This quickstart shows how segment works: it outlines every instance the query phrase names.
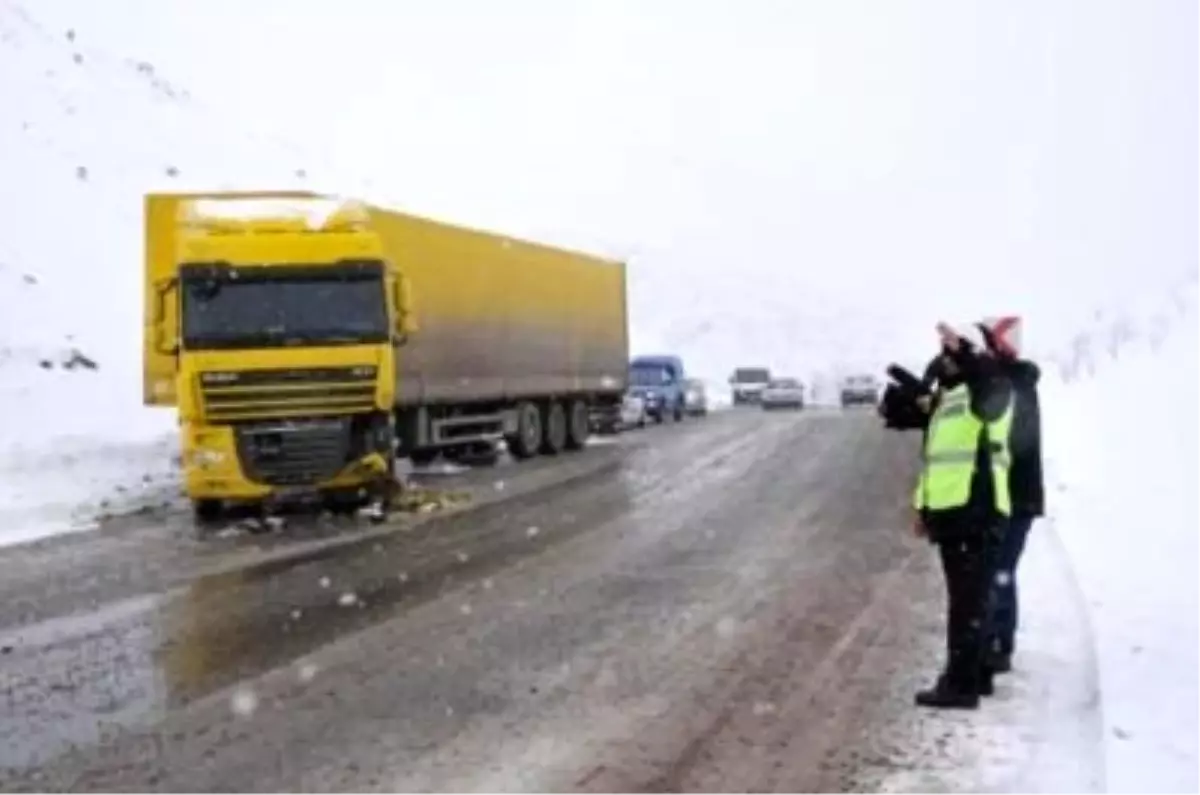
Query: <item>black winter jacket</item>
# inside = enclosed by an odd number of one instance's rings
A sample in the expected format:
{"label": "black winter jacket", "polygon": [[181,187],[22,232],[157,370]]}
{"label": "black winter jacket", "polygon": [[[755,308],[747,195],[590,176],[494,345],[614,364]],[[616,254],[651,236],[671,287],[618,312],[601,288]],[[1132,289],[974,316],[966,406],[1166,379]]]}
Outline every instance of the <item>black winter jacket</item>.
{"label": "black winter jacket", "polygon": [[1005,374],[1012,383],[1015,401],[1012,432],[1010,442],[1012,461],[1009,480],[1014,515],[1042,517],[1045,507],[1043,465],[1042,461],[1040,407],[1037,387],[1041,371],[1034,362],[1019,360],[1000,361]]}

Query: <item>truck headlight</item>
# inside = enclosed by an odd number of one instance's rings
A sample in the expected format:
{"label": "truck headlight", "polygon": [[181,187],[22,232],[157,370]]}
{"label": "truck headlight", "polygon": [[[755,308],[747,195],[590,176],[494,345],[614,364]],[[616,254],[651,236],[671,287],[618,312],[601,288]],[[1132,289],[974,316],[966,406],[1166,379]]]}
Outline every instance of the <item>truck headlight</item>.
{"label": "truck headlight", "polygon": [[224,453],[218,450],[206,449],[196,449],[190,455],[190,462],[195,466],[204,468],[217,466],[223,463],[226,457]]}

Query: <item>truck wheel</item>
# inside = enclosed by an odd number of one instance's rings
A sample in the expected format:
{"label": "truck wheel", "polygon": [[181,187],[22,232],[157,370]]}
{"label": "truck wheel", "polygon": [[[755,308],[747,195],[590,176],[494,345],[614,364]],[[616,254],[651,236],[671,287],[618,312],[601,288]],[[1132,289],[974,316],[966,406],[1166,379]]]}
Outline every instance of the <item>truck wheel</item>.
{"label": "truck wheel", "polygon": [[587,404],[582,400],[574,400],[570,404],[566,442],[567,449],[576,450],[583,448],[586,444],[589,433],[589,410]]}
{"label": "truck wheel", "polygon": [[543,428],[542,417],[536,405],[530,402],[521,402],[517,408],[518,425],[516,434],[507,439],[509,451],[514,457],[522,459],[536,456],[543,442]]}
{"label": "truck wheel", "polygon": [[545,431],[541,449],[544,454],[555,455],[561,452],[566,446],[568,433],[568,426],[566,412],[561,402],[552,400],[546,405],[544,420]]}
{"label": "truck wheel", "polygon": [[426,466],[432,463],[437,457],[439,453],[438,449],[433,449],[415,450],[410,452],[408,456],[411,462],[415,466]]}
{"label": "truck wheel", "polygon": [[336,516],[351,516],[369,500],[356,488],[352,489],[343,489],[331,490],[324,493],[321,500],[323,509]]}
{"label": "truck wheel", "polygon": [[675,406],[674,413],[674,421],[678,423],[678,422],[682,422],[685,418],[685,412],[683,404],[680,403]]}
{"label": "truck wheel", "polygon": [[211,524],[220,520],[223,513],[223,505],[221,501],[216,499],[198,499],[192,501],[193,516],[198,523],[205,524]]}

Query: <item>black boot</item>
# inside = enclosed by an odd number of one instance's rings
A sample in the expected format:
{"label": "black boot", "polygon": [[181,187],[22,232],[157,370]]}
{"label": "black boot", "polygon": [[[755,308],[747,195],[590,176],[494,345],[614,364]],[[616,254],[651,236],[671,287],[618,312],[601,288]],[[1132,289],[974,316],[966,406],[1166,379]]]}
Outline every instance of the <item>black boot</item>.
{"label": "black boot", "polygon": [[1012,668],[1012,660],[1011,653],[1007,652],[1002,652],[993,654],[990,662],[990,666],[993,672],[997,674],[1002,674],[1011,672]]}
{"label": "black boot", "polygon": [[994,695],[994,669],[990,667],[982,669],[979,675],[977,689],[978,695],[985,697],[990,697]]}
{"label": "black boot", "polygon": [[977,709],[979,705],[979,694],[974,688],[966,689],[954,686],[947,677],[941,676],[933,687],[918,692],[915,697],[916,706],[939,709]]}

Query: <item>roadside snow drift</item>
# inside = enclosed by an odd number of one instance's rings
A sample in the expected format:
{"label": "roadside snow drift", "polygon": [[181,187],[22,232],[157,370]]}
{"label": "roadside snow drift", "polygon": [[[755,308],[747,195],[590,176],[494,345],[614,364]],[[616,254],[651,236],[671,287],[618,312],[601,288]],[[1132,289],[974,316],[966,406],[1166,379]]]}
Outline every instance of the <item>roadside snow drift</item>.
{"label": "roadside snow drift", "polygon": [[0,2],[0,174],[4,174],[0,263],[0,543],[9,543],[87,523],[100,511],[160,502],[174,497],[172,412],[143,409],[141,402],[142,196],[146,191],[304,185],[305,161],[280,142],[254,139],[158,74],[153,64],[117,58],[91,46],[84,31],[44,27],[19,4]]}
{"label": "roadside snow drift", "polygon": [[[1186,291],[1173,297],[1169,311],[1143,330],[1131,325],[1090,375],[1048,385],[1045,391],[1045,435],[1050,473],[1053,526],[1069,555],[1089,610],[1099,663],[1108,790],[1118,792],[1196,792],[1200,787],[1197,752],[1200,746],[1198,630],[1198,535],[1200,528],[1197,501],[1200,380],[1195,282]],[[1038,611],[1042,589],[1024,591],[1029,611]]]}

